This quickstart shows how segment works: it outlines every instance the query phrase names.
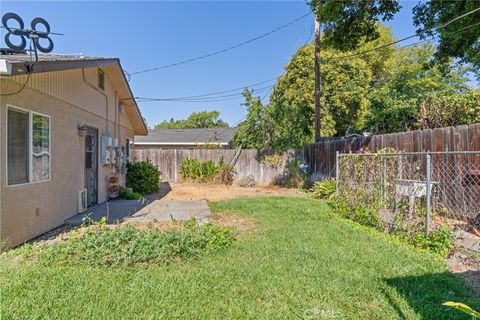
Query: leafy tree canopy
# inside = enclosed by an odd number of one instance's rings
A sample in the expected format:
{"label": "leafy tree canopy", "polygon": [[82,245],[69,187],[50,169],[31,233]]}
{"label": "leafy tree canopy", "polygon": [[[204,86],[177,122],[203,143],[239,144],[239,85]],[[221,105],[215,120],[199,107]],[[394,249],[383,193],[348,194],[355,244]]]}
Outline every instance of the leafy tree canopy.
{"label": "leafy tree canopy", "polygon": [[181,120],[174,120],[173,118],[168,121],[164,121],[160,123],[155,126],[156,129],[163,128],[175,129],[190,128],[220,128],[229,126],[227,122],[223,121],[220,117],[220,112],[215,110],[213,111],[206,111],[194,112],[185,119]]}
{"label": "leafy tree canopy", "polygon": [[377,22],[381,20],[385,21],[391,20],[401,7],[397,0],[371,0],[367,1],[351,0],[313,0],[310,4],[312,9],[316,14],[318,20],[322,25],[322,31],[324,35],[324,41],[327,45],[344,51],[356,49],[364,42],[368,42],[377,39],[380,35],[377,28]]}
{"label": "leafy tree canopy", "polygon": [[[480,44],[479,40],[480,36],[480,10],[449,23],[447,23],[453,19],[480,7],[480,2],[477,0],[468,0],[448,1],[433,0],[426,2],[421,2],[413,8],[414,25],[419,28],[416,32],[424,38],[432,36],[438,36],[438,44],[435,55],[436,61],[445,62],[452,58],[456,58],[465,63],[471,63],[477,73],[477,77],[480,76]],[[444,27],[436,29],[438,27],[444,25]]]}

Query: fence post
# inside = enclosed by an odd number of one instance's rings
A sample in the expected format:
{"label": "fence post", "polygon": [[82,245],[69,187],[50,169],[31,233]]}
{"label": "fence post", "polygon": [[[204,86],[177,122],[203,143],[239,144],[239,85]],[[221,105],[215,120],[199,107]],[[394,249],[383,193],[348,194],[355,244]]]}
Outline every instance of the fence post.
{"label": "fence post", "polygon": [[425,220],[426,225],[425,228],[426,234],[428,237],[430,227],[431,199],[431,157],[430,153],[427,153],[426,156],[426,222]]}
{"label": "fence post", "polygon": [[338,197],[339,193],[339,176],[340,172],[339,161],[339,152],[337,149],[336,154],[336,194]]}

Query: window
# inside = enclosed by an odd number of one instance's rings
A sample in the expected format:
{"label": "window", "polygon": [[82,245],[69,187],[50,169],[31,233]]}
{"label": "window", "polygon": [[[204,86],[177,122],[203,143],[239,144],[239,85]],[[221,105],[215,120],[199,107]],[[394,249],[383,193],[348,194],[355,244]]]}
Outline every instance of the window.
{"label": "window", "polygon": [[47,116],[21,109],[8,107],[7,112],[7,166],[8,176],[7,174],[8,185],[14,185],[32,182],[36,182],[45,181],[50,179],[50,118]]}

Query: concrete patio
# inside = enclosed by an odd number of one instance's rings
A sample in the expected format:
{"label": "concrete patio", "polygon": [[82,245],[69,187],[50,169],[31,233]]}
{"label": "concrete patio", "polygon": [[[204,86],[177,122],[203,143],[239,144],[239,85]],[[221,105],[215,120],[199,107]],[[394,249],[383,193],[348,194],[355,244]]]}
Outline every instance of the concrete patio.
{"label": "concrete patio", "polygon": [[131,200],[117,199],[99,204],[90,208],[84,213],[75,215],[64,222],[68,226],[78,226],[85,222],[87,223],[91,222],[98,221],[105,217],[109,224],[125,221],[145,222],[166,221],[178,221],[187,220],[194,218],[201,222],[207,221],[210,211],[206,200],[164,200],[158,193],[139,200]]}

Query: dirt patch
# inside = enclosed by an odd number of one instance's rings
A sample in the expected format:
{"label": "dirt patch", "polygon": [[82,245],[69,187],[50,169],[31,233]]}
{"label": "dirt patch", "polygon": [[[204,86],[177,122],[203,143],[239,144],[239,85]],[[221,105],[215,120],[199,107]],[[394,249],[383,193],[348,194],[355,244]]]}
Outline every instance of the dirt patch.
{"label": "dirt patch", "polygon": [[211,201],[215,201],[226,200],[241,197],[270,196],[293,196],[300,195],[302,192],[296,189],[283,188],[277,187],[262,187],[244,188],[234,185],[228,186],[224,185],[185,183],[179,183],[175,184],[171,184],[171,191],[162,199],[171,200],[201,200],[205,199]]}
{"label": "dirt patch", "polygon": [[471,254],[460,250],[456,250],[448,257],[448,262],[449,270],[454,273],[461,275],[470,284],[474,291],[477,296],[480,297],[480,257],[474,256]]}
{"label": "dirt patch", "polygon": [[251,230],[255,228],[256,226],[255,222],[251,219],[246,218],[237,216],[229,215],[222,213],[214,214],[210,220],[211,224],[216,224],[221,226],[234,227],[241,232]]}

